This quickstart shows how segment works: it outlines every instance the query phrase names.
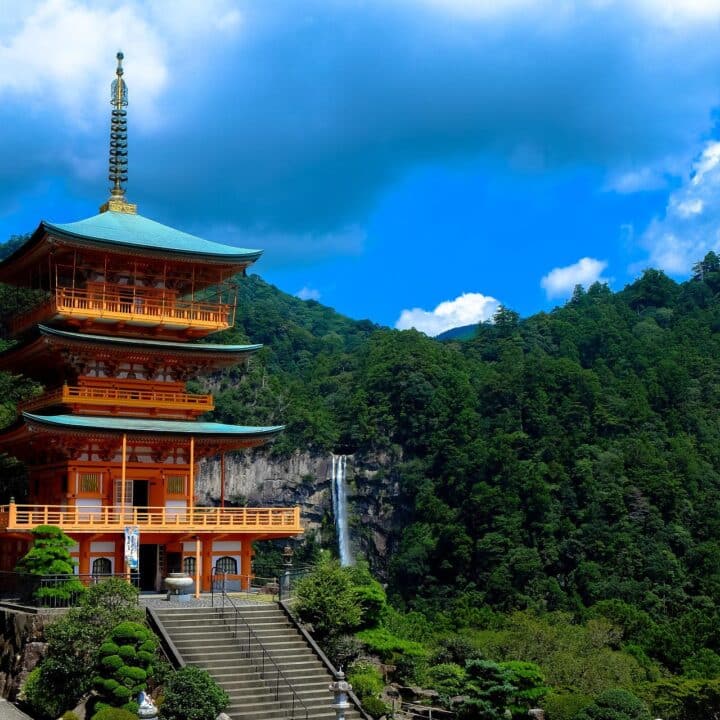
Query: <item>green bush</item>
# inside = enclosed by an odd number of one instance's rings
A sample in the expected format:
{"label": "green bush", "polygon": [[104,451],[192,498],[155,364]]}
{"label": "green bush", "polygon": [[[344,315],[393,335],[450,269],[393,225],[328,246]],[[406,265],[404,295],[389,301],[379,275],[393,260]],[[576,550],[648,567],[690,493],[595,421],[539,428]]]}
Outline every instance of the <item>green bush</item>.
{"label": "green bush", "polygon": [[353,664],[348,673],[348,680],[351,684],[355,693],[362,703],[366,697],[377,696],[384,690],[384,683],[382,675],[380,671],[376,666],[364,661],[360,661]]}
{"label": "green bush", "polygon": [[[33,714],[41,718],[57,718],[62,711],[76,706],[81,697],[92,689],[100,658],[119,654],[119,645],[108,641],[108,637],[115,626],[124,621],[143,622],[145,612],[137,605],[138,591],[124,580],[112,578],[90,587],[81,599],[79,607],[72,608],[63,616],[47,626],[45,633],[48,644],[47,656],[41,662],[25,683],[25,702],[33,709]],[[157,645],[151,636],[147,642],[147,648],[152,652]]]}
{"label": "green bush", "polygon": [[148,628],[139,623],[124,620],[111,631],[109,640],[102,645],[99,655],[99,667],[98,674],[94,679],[95,686],[102,700],[113,706],[125,705],[141,691],[147,689],[147,679],[152,670],[153,654],[145,651],[139,652],[138,647],[156,647],[154,637]]}
{"label": "green bush", "polygon": [[628,691],[620,689],[606,691],[600,694],[593,703],[582,710],[576,716],[576,720],[651,720],[651,715],[646,705],[636,696]]}
{"label": "green bush", "polygon": [[316,636],[321,641],[346,633],[357,628],[361,624],[362,610],[357,601],[355,589],[348,573],[343,570],[336,561],[325,556],[310,574],[299,580],[296,591],[296,610],[301,621],[311,625]]}
{"label": "green bush", "polygon": [[592,704],[592,698],[586,695],[567,693],[549,693],[543,701],[543,708],[546,712],[547,720],[574,720],[579,712],[583,709]]}
{"label": "green bush", "polygon": [[67,711],[61,716],[61,720],[80,720],[79,716],[74,712],[72,711]]}
{"label": "green bush", "polygon": [[196,667],[187,666],[169,675],[165,686],[163,703],[160,707],[159,716],[161,720],[215,720],[218,714],[227,707],[229,700],[227,693],[223,690],[207,672]]}
{"label": "green bush", "polygon": [[383,701],[379,698],[373,697],[369,697],[360,702],[365,711],[374,718],[379,718],[389,713],[390,707]]}
{"label": "green bush", "polygon": [[428,671],[428,681],[431,687],[437,691],[447,705],[447,699],[461,694],[466,677],[466,673],[463,667],[455,663],[440,663],[431,667]]}
{"label": "green bush", "polygon": [[45,681],[42,676],[42,666],[39,665],[30,672],[24,682],[19,693],[19,700],[29,706],[34,716],[43,720],[55,720],[68,706],[64,696],[55,692],[51,684]]}
{"label": "green bush", "polygon": [[85,592],[85,587],[74,575],[75,562],[68,549],[75,544],[60,528],[50,525],[40,525],[31,531],[33,538],[33,544],[29,551],[15,566],[15,572],[39,576],[68,576],[65,580],[61,579],[53,586],[41,587],[37,586],[33,591],[33,598],[41,604],[49,604],[53,602],[72,603]]}
{"label": "green bush", "polygon": [[127,710],[120,708],[108,707],[104,707],[97,712],[92,716],[91,720],[137,720],[137,715]]}

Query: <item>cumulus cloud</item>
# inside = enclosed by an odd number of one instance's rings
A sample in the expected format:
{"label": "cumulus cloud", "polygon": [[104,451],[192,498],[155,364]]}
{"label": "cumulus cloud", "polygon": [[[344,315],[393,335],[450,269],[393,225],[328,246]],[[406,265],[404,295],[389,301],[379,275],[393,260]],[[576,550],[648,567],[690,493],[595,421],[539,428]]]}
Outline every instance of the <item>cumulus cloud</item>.
{"label": "cumulus cloud", "polygon": [[305,286],[296,293],[296,297],[300,298],[302,300],[320,300],[321,294],[319,290]]}
{"label": "cumulus cloud", "polygon": [[606,269],[608,262],[588,257],[583,257],[572,265],[561,267],[556,267],[541,279],[541,285],[545,290],[548,298],[568,296],[572,292],[576,285],[590,286],[595,282],[608,282],[607,278],[602,278],[602,272]]}
{"label": "cumulus cloud", "polygon": [[420,308],[406,309],[402,311],[395,325],[398,330],[414,328],[431,336],[435,336],[449,329],[479,323],[491,319],[500,304],[495,298],[478,293],[465,293],[453,300],[441,302],[432,312]]}
{"label": "cumulus cloud", "polygon": [[694,263],[711,250],[720,251],[720,142],[710,141],[693,164],[692,172],[682,185],[670,194],[663,216],[654,219],[642,235],[641,243],[649,252],[647,264],[673,274],[683,274],[688,272]]}

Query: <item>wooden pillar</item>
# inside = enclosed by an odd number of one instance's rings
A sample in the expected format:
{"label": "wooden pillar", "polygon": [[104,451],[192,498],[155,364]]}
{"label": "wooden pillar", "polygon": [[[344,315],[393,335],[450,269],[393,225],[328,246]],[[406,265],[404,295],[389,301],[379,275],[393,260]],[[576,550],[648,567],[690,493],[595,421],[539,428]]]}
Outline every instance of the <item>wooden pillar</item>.
{"label": "wooden pillar", "polygon": [[127,444],[127,434],[124,432],[122,439],[121,474],[121,492],[120,507],[122,522],[125,523],[125,511],[126,489],[126,466]]}
{"label": "wooden pillar", "polygon": [[202,588],[203,592],[208,592],[211,590],[213,559],[213,542],[211,537],[206,537],[204,540],[202,550]]}
{"label": "wooden pillar", "polygon": [[199,536],[196,536],[195,541],[195,598],[199,600],[201,589],[200,585],[201,581],[201,550],[202,544]]}
{"label": "wooden pillar", "polygon": [[80,576],[88,576],[90,573],[90,540],[86,537],[81,537],[78,542],[79,552],[79,558],[78,556],[79,564],[78,571]]}
{"label": "wooden pillar", "polygon": [[241,589],[246,592],[250,592],[250,583],[252,575],[252,559],[253,553],[251,539],[242,539],[241,554],[241,566],[240,570],[241,578]]}
{"label": "wooden pillar", "polygon": [[120,538],[115,540],[114,562],[113,573],[114,575],[118,575],[124,571],[124,537],[121,536]]}
{"label": "wooden pillar", "polygon": [[190,510],[194,509],[195,502],[194,463],[194,436],[191,436],[190,440],[189,473],[189,495],[188,502]]}

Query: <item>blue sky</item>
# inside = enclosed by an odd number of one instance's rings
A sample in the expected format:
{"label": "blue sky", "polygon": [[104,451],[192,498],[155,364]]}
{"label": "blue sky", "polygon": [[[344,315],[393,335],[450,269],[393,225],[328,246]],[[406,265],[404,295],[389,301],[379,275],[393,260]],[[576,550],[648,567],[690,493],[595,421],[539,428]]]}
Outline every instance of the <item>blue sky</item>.
{"label": "blue sky", "polygon": [[618,289],[651,265],[683,279],[694,261],[720,245],[720,145],[717,128],[720,88],[720,0],[577,0],[314,0],[127,2],[64,0],[0,1],[0,239],[33,229],[41,218],[61,223],[90,216],[106,198],[109,89],[117,49],[123,49],[129,94],[130,165],[128,195],[144,215],[212,239],[266,250],[256,271],[287,292],[319,300],[348,315],[398,327],[414,326],[428,333],[489,318],[500,302],[526,315],[564,302],[576,283],[589,284],[598,279]]}

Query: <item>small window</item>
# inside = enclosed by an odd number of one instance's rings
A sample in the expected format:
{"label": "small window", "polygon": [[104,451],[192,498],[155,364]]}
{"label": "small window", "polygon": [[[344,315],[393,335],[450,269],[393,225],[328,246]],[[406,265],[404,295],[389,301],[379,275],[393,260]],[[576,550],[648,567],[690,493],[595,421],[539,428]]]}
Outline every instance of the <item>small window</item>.
{"label": "small window", "polygon": [[175,495],[185,495],[185,475],[172,475],[167,477],[167,493]]}
{"label": "small window", "polygon": [[92,568],[92,575],[95,576],[106,575],[110,575],[112,568],[110,559],[106,558],[98,558],[93,561]]}
{"label": "small window", "polygon": [[99,473],[79,473],[79,493],[100,493],[101,474]]}
{"label": "small window", "polygon": [[184,558],[183,563],[183,569],[185,573],[189,575],[194,576],[196,571],[196,557],[189,556]]}
{"label": "small window", "polygon": [[224,556],[219,558],[216,562],[216,571],[218,574],[223,573],[234,575],[237,574],[237,561],[232,557],[228,556]]}

